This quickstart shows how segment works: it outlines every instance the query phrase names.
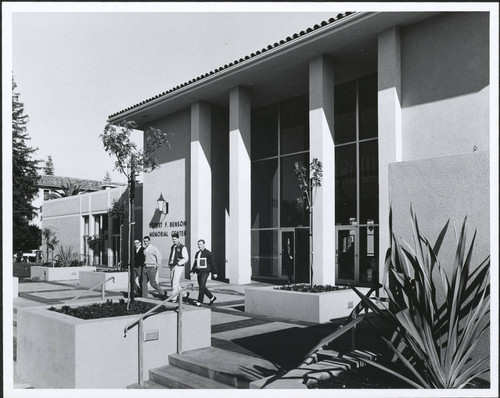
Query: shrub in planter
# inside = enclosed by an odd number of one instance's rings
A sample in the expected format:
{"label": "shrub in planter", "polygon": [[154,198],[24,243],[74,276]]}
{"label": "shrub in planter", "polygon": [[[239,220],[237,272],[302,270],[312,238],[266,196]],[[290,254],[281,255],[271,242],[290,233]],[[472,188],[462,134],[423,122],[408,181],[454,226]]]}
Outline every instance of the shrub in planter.
{"label": "shrub in planter", "polygon": [[[448,226],[449,220],[442,230],[434,246],[420,233],[416,216],[410,208],[415,249],[403,241],[398,241],[392,231],[392,221],[390,230],[392,239],[390,248],[386,257],[386,272],[388,279],[385,288],[389,301],[386,311],[382,311],[369,299],[353,287],[356,292],[367,305],[386,322],[393,326],[395,331],[390,340],[383,338],[390,350],[394,353],[393,364],[390,368],[371,361],[366,362],[400,378],[417,388],[465,388],[476,378],[489,370],[489,355],[479,359],[473,359],[473,354],[480,338],[489,327],[489,315],[490,289],[489,272],[490,260],[489,256],[478,266],[471,271],[471,260],[476,233],[474,233],[469,249],[466,248],[466,217],[458,239],[452,274],[448,276],[437,257]],[[440,288],[444,293],[444,303],[438,303],[437,293]],[[433,278],[433,272],[441,277],[440,287]],[[403,372],[410,375],[404,377]]]}
{"label": "shrub in planter", "polygon": [[55,266],[60,267],[69,267],[78,266],[81,264],[78,260],[78,253],[74,252],[72,246],[62,246],[62,244],[59,248],[58,254],[55,256],[54,261]]}
{"label": "shrub in planter", "polygon": [[[145,313],[154,307],[156,304],[140,301],[135,301],[129,305],[131,306],[127,310],[127,305],[124,299],[120,299],[118,302],[114,302],[110,298],[104,303],[96,303],[88,305],[76,307],[71,307],[67,305],[63,306],[60,308],[50,307],[49,310],[61,313],[81,319],[95,319],[140,314]],[[168,310],[166,307],[161,307],[155,311],[158,313]]]}

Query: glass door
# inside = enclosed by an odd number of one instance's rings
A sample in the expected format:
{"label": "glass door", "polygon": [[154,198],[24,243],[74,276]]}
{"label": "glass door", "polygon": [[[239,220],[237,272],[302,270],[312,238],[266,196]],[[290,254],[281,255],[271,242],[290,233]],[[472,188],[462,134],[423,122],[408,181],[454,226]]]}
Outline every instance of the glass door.
{"label": "glass door", "polygon": [[358,248],[357,227],[347,227],[336,227],[336,279],[338,284],[344,284],[357,283],[358,279],[359,279],[357,263],[358,254]]}

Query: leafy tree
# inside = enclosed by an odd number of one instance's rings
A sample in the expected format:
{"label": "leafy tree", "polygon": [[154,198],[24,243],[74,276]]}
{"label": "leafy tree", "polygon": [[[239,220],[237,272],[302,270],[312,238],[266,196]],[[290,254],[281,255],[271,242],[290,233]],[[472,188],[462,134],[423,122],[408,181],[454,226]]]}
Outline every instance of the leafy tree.
{"label": "leafy tree", "polygon": [[323,174],[322,163],[317,158],[313,158],[308,168],[301,162],[295,162],[295,173],[299,182],[299,186],[303,196],[297,200],[299,205],[305,205],[306,210],[309,210],[310,228],[310,279],[311,287],[313,284],[313,212],[316,193],[317,190],[321,185]]}
{"label": "leafy tree", "polygon": [[54,176],[54,171],[55,173],[52,157],[51,155],[48,155],[47,162],[46,160],[45,165],[43,168],[45,175]]}
{"label": "leafy tree", "polygon": [[115,168],[127,178],[129,203],[128,213],[129,231],[128,243],[129,265],[128,269],[129,275],[128,297],[130,298],[127,304],[127,307],[133,299],[132,279],[134,263],[134,251],[132,243],[134,238],[134,229],[135,187],[137,175],[142,172],[150,172],[159,167],[159,163],[155,156],[155,151],[160,148],[165,147],[170,147],[171,133],[152,127],[148,127],[145,131],[145,136],[144,148],[139,148],[136,143],[131,140],[131,132],[137,128],[137,124],[134,121],[126,120],[116,125],[106,124],[104,131],[100,136],[102,140],[105,151],[111,156],[116,156]]}
{"label": "leafy tree", "polygon": [[39,248],[42,242],[42,232],[40,228],[36,225],[28,225],[28,233],[26,237],[25,236],[26,246],[31,249]]}
{"label": "leafy tree", "polygon": [[47,200],[73,196],[77,195],[80,193],[85,191],[83,187],[79,184],[75,183],[71,181],[67,181],[67,182],[63,184],[61,188],[55,191],[48,194],[46,198]]}
{"label": "leafy tree", "polygon": [[112,182],[112,181],[109,171],[106,171],[106,174],[103,180],[103,183],[107,185],[111,184]]}
{"label": "leafy tree", "polygon": [[53,253],[53,252],[55,248],[59,243],[59,241],[55,232],[52,227],[45,227],[42,231],[42,235],[46,248],[46,260],[48,263],[49,259],[49,250]]}
{"label": "leafy tree", "polygon": [[31,249],[29,240],[30,232],[29,223],[36,214],[36,208],[31,204],[38,192],[39,170],[38,164],[39,160],[33,159],[33,155],[38,148],[32,148],[27,145],[27,141],[31,139],[27,132],[28,115],[24,114],[24,105],[20,100],[20,94],[16,91],[17,85],[12,77],[12,136],[13,142],[12,146],[13,154],[13,188],[13,242],[15,250],[27,250]]}

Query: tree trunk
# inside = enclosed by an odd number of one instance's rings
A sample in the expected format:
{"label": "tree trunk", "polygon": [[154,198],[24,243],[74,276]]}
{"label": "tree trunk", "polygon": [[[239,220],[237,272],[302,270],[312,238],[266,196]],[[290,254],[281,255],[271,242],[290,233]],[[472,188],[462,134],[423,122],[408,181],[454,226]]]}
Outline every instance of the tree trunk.
{"label": "tree trunk", "polygon": [[123,218],[120,218],[120,231],[119,250],[119,257],[120,255],[119,267],[120,271],[123,270],[123,247]]}
{"label": "tree trunk", "polygon": [[128,298],[129,298],[127,307],[129,308],[130,302],[134,302],[134,288],[133,288],[135,281],[133,270],[134,270],[135,251],[133,243],[135,228],[134,212],[135,200],[135,176],[132,172],[132,177],[129,182],[129,228],[128,251],[129,255],[128,280],[129,280],[128,287]]}
{"label": "tree trunk", "polygon": [[310,240],[309,245],[310,243],[310,280],[311,288],[313,285],[313,250],[314,252],[313,243],[313,199],[312,195],[313,191],[312,185],[312,181],[310,179],[309,183],[309,187],[310,195],[309,194],[310,201],[309,206],[310,230],[310,235],[309,233]]}

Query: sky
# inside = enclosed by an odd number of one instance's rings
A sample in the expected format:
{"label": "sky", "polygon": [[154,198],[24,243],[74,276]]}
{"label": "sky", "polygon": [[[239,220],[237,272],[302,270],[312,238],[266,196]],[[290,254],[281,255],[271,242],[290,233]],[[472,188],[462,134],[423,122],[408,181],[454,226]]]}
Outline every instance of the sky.
{"label": "sky", "polygon": [[332,4],[325,4],[318,8],[323,12],[311,12],[306,6],[298,9],[296,5],[273,7],[278,11],[255,11],[238,12],[237,6],[230,7],[233,12],[213,12],[213,7],[206,6],[203,12],[186,11],[177,7],[163,5],[161,12],[139,12],[130,7],[120,8],[121,12],[98,12],[76,11],[68,12],[50,8],[33,11],[13,12],[12,17],[12,68],[17,88],[29,119],[28,132],[31,138],[30,145],[37,148],[36,158],[46,161],[48,154],[52,156],[56,175],[102,180],[108,171],[115,182],[125,182],[125,178],[114,170],[114,160],[104,151],[99,135],[105,126],[108,116],[255,51],[346,11],[337,4],[334,10]]}

